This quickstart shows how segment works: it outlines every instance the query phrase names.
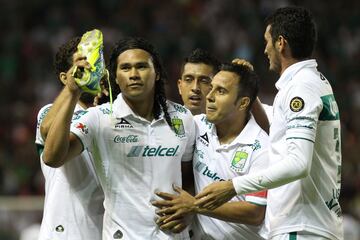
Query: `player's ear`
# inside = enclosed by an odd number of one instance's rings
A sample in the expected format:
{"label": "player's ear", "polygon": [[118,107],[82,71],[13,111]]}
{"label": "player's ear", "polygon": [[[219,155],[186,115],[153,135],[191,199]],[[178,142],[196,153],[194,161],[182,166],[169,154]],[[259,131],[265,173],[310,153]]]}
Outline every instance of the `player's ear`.
{"label": "player's ear", "polygon": [[61,72],[59,75],[59,78],[63,85],[66,85],[67,81],[66,74],[65,72]]}
{"label": "player's ear", "polygon": [[181,88],[181,82],[182,84],[181,79],[178,79],[177,83],[179,94],[182,95]]}
{"label": "player's ear", "polygon": [[250,98],[248,97],[242,97],[241,99],[240,97],[238,109],[242,111],[246,110],[248,107],[250,103]]}
{"label": "player's ear", "polygon": [[284,50],[287,43],[287,41],[281,34],[278,39],[275,44],[276,44],[276,49],[280,52],[282,52]]}

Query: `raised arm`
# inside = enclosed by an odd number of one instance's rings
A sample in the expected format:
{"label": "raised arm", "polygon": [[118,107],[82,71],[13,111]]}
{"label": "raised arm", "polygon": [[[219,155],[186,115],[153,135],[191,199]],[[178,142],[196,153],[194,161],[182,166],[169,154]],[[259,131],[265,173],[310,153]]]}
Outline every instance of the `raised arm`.
{"label": "raised arm", "polygon": [[42,126],[42,135],[46,137],[43,155],[43,160],[46,165],[53,167],[60,167],[68,160],[80,154],[83,149],[81,142],[74,134],[70,133],[70,126],[74,110],[80,96],[81,92],[80,88],[76,84],[72,75],[73,70],[75,66],[86,68],[90,67],[83,57],[76,57],[74,65],[66,74],[66,84],[60,94],[55,101],[52,107],[53,111],[45,117],[44,122],[49,124]]}

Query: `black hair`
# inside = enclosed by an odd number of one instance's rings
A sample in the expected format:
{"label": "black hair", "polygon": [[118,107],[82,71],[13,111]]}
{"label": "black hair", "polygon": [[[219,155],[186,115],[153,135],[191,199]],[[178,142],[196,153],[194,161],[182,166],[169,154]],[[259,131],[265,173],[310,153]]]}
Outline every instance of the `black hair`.
{"label": "black hair", "polygon": [[265,19],[266,25],[270,25],[270,32],[272,39],[273,46],[278,39],[280,35],[284,37],[287,41],[290,47],[291,51],[292,57],[296,59],[303,59],[310,58],[314,49],[316,41],[317,36],[316,31],[316,27],[311,13],[307,9],[300,7],[286,7],[275,10],[277,11]]}
{"label": "black hair", "polygon": [[183,73],[185,64],[190,63],[202,63],[211,66],[213,69],[213,73],[215,74],[219,71],[220,65],[221,65],[219,61],[211,55],[208,51],[198,48],[194,50],[193,50],[190,55],[185,58],[182,66],[181,73],[182,71]]}
{"label": "black hair", "polygon": [[80,37],[74,37],[67,42],[60,46],[55,56],[53,63],[54,69],[56,74],[58,75],[62,72],[66,72],[70,69],[73,64],[73,54],[77,51],[77,47],[81,39]]}
{"label": "black hair", "polygon": [[247,111],[249,113],[253,103],[255,101],[258,94],[259,88],[259,78],[255,72],[249,67],[245,65],[234,64],[230,63],[225,63],[221,65],[220,71],[226,71],[234,73],[238,75],[239,76],[237,100],[245,96],[250,98],[250,102]]}
{"label": "black hair", "polygon": [[[77,36],[72,38],[68,41],[59,47],[59,48],[55,56],[53,64],[54,66],[55,72],[58,76],[61,72],[66,72],[72,67],[73,63],[73,56],[76,51],[77,51],[77,47],[81,40],[81,39],[82,38]],[[92,104],[94,100],[94,95],[90,93],[86,92],[82,92],[81,96],[80,97],[80,101],[86,104]],[[107,99],[103,98],[98,101],[100,102],[104,102],[108,101]]]}
{"label": "black hair", "polygon": [[110,82],[114,95],[122,92],[116,82],[116,78],[117,60],[118,56],[123,52],[130,49],[141,49],[147,52],[151,55],[155,70],[158,79],[155,83],[155,90],[153,112],[154,118],[157,119],[161,116],[161,110],[163,111],[165,119],[171,128],[172,127],[170,116],[168,112],[167,107],[165,89],[165,83],[167,79],[167,75],[163,67],[162,62],[160,56],[153,46],[146,40],[142,38],[136,37],[127,37],[117,42],[111,53],[108,67],[110,75]]}

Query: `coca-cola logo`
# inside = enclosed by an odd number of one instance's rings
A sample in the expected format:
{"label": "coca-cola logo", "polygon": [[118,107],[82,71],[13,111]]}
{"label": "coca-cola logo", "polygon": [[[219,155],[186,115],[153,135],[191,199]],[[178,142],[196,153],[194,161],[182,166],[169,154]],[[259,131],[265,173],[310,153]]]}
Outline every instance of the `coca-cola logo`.
{"label": "coca-cola logo", "polygon": [[116,135],[114,139],[114,142],[117,143],[134,143],[139,141],[139,137],[136,135],[132,135],[124,136]]}

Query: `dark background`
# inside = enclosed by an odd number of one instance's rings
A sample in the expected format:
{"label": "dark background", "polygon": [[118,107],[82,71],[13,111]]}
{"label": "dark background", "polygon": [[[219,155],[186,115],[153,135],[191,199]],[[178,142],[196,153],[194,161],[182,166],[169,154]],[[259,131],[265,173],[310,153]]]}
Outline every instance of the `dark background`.
{"label": "dark background", "polygon": [[[278,7],[289,5],[301,5],[311,9],[318,27],[318,42],[314,56],[318,61],[320,71],[331,81],[340,110],[342,125],[342,146],[343,156],[341,201],[345,212],[349,212],[357,218],[360,216],[360,168],[359,160],[360,146],[360,112],[360,0],[339,1],[251,0],[192,1],[188,0],[169,1],[163,0],[143,0],[131,1],[109,0],[105,1],[35,0],[0,0],[0,165],[0,195],[4,197],[44,196],[44,183],[34,142],[37,112],[44,105],[53,101],[61,87],[52,67],[52,60],[55,52],[59,46],[70,38],[95,28],[100,29],[104,35],[106,59],[113,44],[123,36],[141,36],[150,40],[160,53],[169,76],[167,87],[168,99],[180,102],[176,85],[182,60],[196,47],[207,49],[222,61],[230,61],[235,57],[245,58],[252,62],[262,81],[260,95],[263,102],[271,104],[276,91],[274,86],[277,76],[268,71],[268,61],[264,54],[264,18]],[[17,227],[10,224],[0,232],[8,239],[16,238]],[[0,221],[6,219],[6,213],[0,210]]]}

